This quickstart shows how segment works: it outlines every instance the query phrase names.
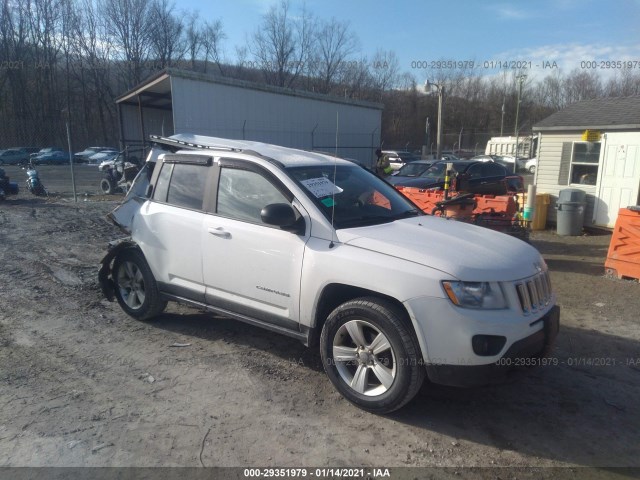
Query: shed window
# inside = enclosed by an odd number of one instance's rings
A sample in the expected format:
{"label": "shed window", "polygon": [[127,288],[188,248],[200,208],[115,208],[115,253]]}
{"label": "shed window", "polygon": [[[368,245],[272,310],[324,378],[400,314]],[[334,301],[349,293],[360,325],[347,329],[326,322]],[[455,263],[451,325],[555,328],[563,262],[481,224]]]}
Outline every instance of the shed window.
{"label": "shed window", "polygon": [[571,161],[570,184],[596,185],[598,173],[601,142],[575,142],[573,146]]}

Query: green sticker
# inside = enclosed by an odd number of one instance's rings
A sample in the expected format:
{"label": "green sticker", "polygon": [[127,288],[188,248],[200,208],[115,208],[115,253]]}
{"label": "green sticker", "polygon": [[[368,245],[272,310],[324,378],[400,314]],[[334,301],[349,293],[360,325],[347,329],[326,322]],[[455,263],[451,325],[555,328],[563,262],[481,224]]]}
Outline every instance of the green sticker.
{"label": "green sticker", "polygon": [[335,203],[332,197],[327,197],[329,198],[322,199],[321,202],[323,204],[327,207],[333,207]]}

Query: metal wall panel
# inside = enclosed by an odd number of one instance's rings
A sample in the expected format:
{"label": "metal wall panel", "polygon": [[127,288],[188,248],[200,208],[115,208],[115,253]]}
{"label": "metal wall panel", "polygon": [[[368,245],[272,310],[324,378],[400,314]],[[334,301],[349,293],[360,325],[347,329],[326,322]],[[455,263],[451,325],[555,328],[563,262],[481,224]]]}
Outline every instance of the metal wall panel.
{"label": "metal wall panel", "polygon": [[381,110],[361,106],[338,103],[227,85],[199,81],[172,76],[173,117],[175,124],[175,133],[189,133],[265,142],[290,147],[334,153],[336,146],[336,125],[338,129],[338,154],[343,157],[351,158],[370,166],[374,159],[374,151],[380,143]]}

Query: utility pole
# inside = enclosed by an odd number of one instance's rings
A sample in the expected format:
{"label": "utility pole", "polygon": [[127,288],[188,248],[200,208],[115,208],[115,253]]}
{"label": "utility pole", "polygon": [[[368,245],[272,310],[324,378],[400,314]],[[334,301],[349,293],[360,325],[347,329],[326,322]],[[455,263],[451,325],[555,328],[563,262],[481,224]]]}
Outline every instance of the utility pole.
{"label": "utility pole", "polygon": [[501,112],[501,124],[500,135],[502,138],[503,134],[504,119],[505,111],[505,96],[503,96],[503,100]]}
{"label": "utility pole", "polygon": [[433,91],[433,87],[435,87],[438,94],[438,116],[437,139],[437,148],[436,159],[440,161],[442,154],[442,141],[441,143],[442,135],[442,104],[444,92],[444,85],[431,82],[428,79],[425,84],[425,92],[429,93]]}
{"label": "utility pole", "polygon": [[518,75],[516,78],[518,82],[518,87],[517,104],[515,124],[515,142],[514,165],[513,170],[515,175],[517,172],[518,147],[518,129],[519,109],[522,89],[522,85],[525,79],[526,79],[526,75]]}

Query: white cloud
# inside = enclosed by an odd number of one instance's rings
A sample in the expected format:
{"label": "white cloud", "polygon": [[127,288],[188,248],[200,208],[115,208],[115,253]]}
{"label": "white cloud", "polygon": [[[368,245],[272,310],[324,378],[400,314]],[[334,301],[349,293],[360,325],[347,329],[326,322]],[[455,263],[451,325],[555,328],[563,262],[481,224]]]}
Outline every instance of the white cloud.
{"label": "white cloud", "polygon": [[490,5],[488,8],[498,15],[499,18],[507,20],[522,20],[534,17],[533,13],[524,9],[515,7],[514,5],[502,4]]}
{"label": "white cloud", "polygon": [[558,70],[564,74],[576,69],[592,71],[600,75],[604,78],[609,78],[621,70],[614,63],[619,61],[623,62],[627,61],[636,62],[632,66],[634,72],[640,72],[640,44],[621,45],[617,44],[589,44],[572,43],[568,44],[555,44],[523,49],[505,51],[494,56],[496,60],[525,62],[528,68],[530,64],[530,72],[533,76],[541,78]]}

